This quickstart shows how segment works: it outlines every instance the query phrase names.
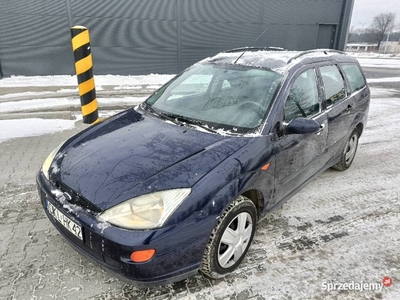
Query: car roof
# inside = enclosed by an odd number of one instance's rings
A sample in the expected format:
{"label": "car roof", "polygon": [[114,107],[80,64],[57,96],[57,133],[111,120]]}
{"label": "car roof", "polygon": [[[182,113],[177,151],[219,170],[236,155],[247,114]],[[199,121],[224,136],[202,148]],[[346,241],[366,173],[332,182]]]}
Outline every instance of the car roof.
{"label": "car roof", "polygon": [[279,73],[284,73],[288,70],[296,66],[325,61],[348,62],[356,62],[356,59],[340,51],[329,49],[319,49],[304,51],[290,51],[278,48],[249,48],[238,48],[219,53],[213,57],[207,58],[199,63],[206,63],[232,65],[245,66],[250,67],[270,69]]}

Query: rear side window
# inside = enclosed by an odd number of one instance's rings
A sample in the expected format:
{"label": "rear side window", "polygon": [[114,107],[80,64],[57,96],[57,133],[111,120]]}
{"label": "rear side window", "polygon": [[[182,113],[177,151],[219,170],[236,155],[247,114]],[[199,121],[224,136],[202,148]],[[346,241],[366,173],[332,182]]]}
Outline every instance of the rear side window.
{"label": "rear side window", "polygon": [[307,117],[319,113],[320,109],[318,90],[316,82],[316,77],[314,68],[304,72],[298,76],[294,83],[292,87],[289,95],[285,103],[285,121],[289,122],[291,120],[296,117]]}
{"label": "rear side window", "polygon": [[324,86],[325,94],[326,98],[327,106],[329,106],[345,98],[346,94],[344,80],[339,70],[336,65],[326,66],[320,67],[320,70]]}
{"label": "rear side window", "polygon": [[363,88],[366,84],[363,76],[361,71],[357,65],[355,64],[343,64],[345,65],[341,65],[350,85],[351,91],[354,92],[359,90]]}

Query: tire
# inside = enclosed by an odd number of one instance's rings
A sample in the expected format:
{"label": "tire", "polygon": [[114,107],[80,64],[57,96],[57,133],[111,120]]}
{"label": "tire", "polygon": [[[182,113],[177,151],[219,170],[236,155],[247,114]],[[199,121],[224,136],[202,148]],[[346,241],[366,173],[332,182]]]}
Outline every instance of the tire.
{"label": "tire", "polygon": [[204,253],[202,263],[199,271],[210,278],[220,278],[237,268],[245,256],[252,242],[256,228],[257,214],[256,208],[253,202],[245,196],[238,196],[227,208],[221,216],[216,226],[212,232]]}
{"label": "tire", "polygon": [[346,143],[345,147],[344,147],[340,161],[335,165],[331,168],[338,170],[343,171],[348,169],[351,165],[355,157],[358,146],[359,134],[356,128],[351,134],[350,137]]}

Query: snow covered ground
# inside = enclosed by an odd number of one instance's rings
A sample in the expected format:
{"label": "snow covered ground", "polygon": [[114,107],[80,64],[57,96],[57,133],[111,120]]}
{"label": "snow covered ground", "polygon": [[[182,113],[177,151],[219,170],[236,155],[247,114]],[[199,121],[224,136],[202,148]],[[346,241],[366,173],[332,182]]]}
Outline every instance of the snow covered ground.
{"label": "snow covered ground", "polygon": [[396,58],[400,58],[400,53],[396,53],[392,54],[393,53],[386,54],[382,53],[370,52],[347,52],[347,54],[353,56],[357,58],[383,58],[387,59]]}
{"label": "snow covered ground", "polygon": [[350,55],[358,59],[360,63],[363,67],[372,68],[381,68],[396,69],[400,69],[400,54],[393,54],[371,53],[364,53],[361,52],[357,53],[347,53]]}
{"label": "snow covered ground", "polygon": [[359,57],[361,58],[357,58],[360,63],[363,67],[374,68],[383,68],[396,69],[400,69],[400,59],[398,58],[363,58]]}
{"label": "snow covered ground", "polygon": [[[50,109],[69,109],[71,108],[79,110],[80,108],[80,104],[79,100],[72,98],[59,98],[55,99],[51,98],[44,99],[37,99],[17,101],[12,101],[0,103],[0,113],[18,112],[31,111],[42,111]],[[147,97],[123,97],[121,98],[98,98],[98,103],[100,108],[106,108],[109,106],[119,106],[130,105],[140,103],[144,101]]]}
{"label": "snow covered ground", "polygon": [[[74,127],[75,122],[81,120],[80,109],[80,101],[78,95],[76,76],[34,76],[30,77],[20,76],[5,78],[0,80],[0,143],[9,139],[47,134],[66,130]],[[174,75],[162,75],[153,74],[145,76],[117,76],[113,75],[95,76],[96,88],[98,96],[99,110],[100,117],[108,117],[127,107],[136,105],[146,100],[146,96],[171,79]],[[40,119],[41,112],[50,112],[52,111],[70,111],[74,120],[52,119]],[[1,120],[2,115],[8,118],[18,114],[26,117],[8,120]],[[36,113],[33,118],[29,117],[29,113]]]}
{"label": "snow covered ground", "polygon": [[[0,87],[15,87],[38,86],[42,87],[55,86],[65,86],[77,87],[77,81],[76,76],[64,75],[57,75],[55,76],[13,76],[0,80]],[[101,89],[101,86],[106,85],[111,85],[123,87],[133,88],[137,85],[139,89],[143,85],[155,85],[157,86],[166,82],[171,79],[174,75],[169,75],[149,74],[151,75],[137,76],[102,75],[96,75],[95,78],[96,89]]]}
{"label": "snow covered ground", "polygon": [[71,129],[75,127],[75,120],[50,119],[34,118],[10,120],[0,120],[0,143],[10,139],[31,136],[35,136],[47,134]]}

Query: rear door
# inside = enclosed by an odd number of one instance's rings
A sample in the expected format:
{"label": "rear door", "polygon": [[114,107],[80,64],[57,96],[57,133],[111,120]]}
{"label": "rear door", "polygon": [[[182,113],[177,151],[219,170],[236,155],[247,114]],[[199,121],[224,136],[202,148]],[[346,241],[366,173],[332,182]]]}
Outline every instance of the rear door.
{"label": "rear door", "polygon": [[359,65],[355,63],[344,63],[339,65],[345,76],[349,92],[354,99],[356,106],[356,111],[361,111],[365,113],[366,108],[364,107],[367,106],[368,108],[368,104],[370,96],[370,92],[368,87],[366,83],[366,80],[363,74]]}
{"label": "rear door", "polygon": [[332,64],[322,66],[318,69],[322,80],[323,88],[323,106],[326,107],[326,112],[328,120],[328,126],[329,130],[327,140],[327,148],[329,152],[329,156],[331,157],[335,156],[338,152],[342,151],[347,138],[350,133],[351,127],[355,114],[355,99],[350,94],[342,72],[337,64],[332,63]]}
{"label": "rear door", "polygon": [[290,88],[290,92],[286,98],[283,110],[283,116],[281,122],[288,123],[293,119],[297,117],[304,117],[313,119],[320,123],[323,127],[319,132],[306,134],[291,134],[280,136],[274,144],[274,150],[276,154],[275,187],[276,185],[275,198],[275,203],[288,196],[317,172],[321,169],[324,164],[324,156],[328,131],[327,124],[327,119],[322,107],[322,101],[321,92],[317,83],[317,76],[315,68],[311,68],[302,71],[294,80]]}

